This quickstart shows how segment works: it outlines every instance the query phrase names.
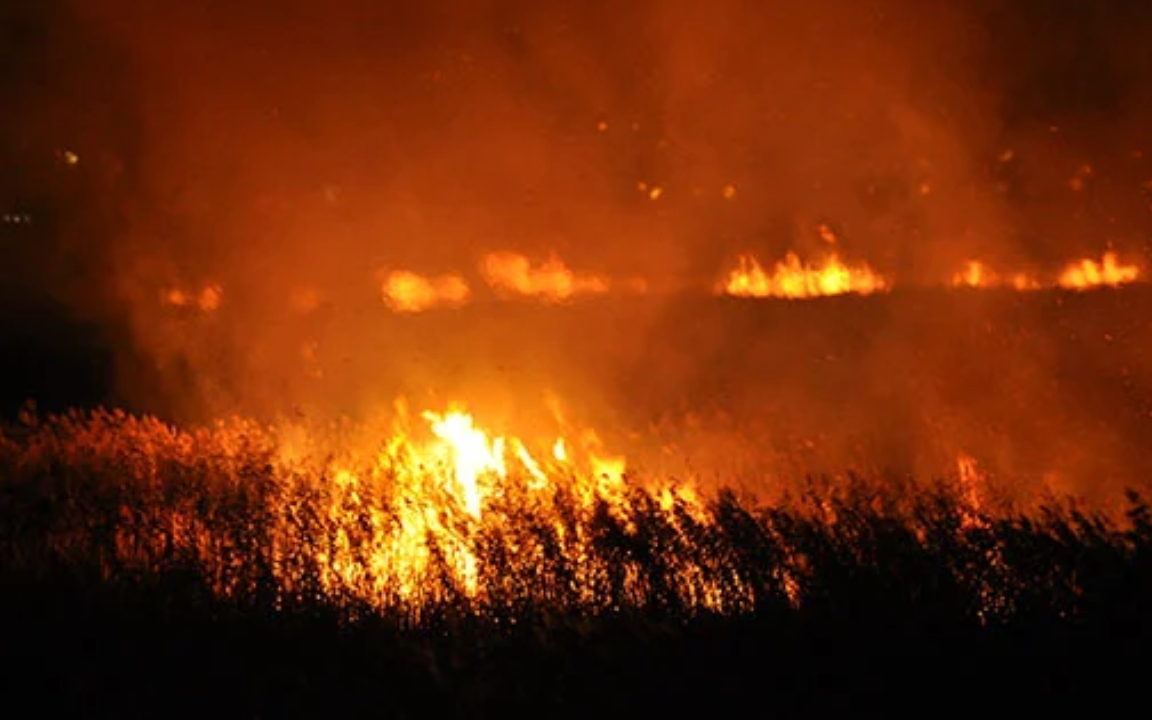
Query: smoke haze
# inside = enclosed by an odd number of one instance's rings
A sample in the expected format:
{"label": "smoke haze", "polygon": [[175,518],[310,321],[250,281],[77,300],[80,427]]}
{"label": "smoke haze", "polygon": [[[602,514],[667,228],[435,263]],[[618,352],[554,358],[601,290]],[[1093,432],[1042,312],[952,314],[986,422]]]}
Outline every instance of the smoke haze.
{"label": "smoke haze", "polygon": [[[877,300],[840,302],[831,309],[776,307],[754,318],[700,307],[675,293],[559,311],[485,304],[413,318],[390,315],[378,296],[382,269],[461,274],[480,289],[477,264],[487,251],[557,254],[574,269],[651,279],[653,288],[709,287],[742,250],[767,258],[822,251],[818,225],[834,229],[841,251],[907,283],[938,284],[968,259],[1045,272],[1113,246],[1127,258],[1144,259],[1149,237],[1152,11],[1139,2],[883,2],[879,0],[575,3],[481,0],[417,3],[337,2],[7,3],[5,90],[21,108],[3,123],[13,167],[42,155],[52,168],[41,184],[55,188],[63,148],[78,155],[75,220],[54,231],[51,258],[21,250],[9,286],[29,276],[78,315],[120,327],[118,398],[193,421],[229,412],[268,414],[306,405],[324,412],[363,412],[404,392],[510,399],[545,388],[631,423],[721,404],[782,446],[820,442],[831,465],[869,454],[893,465],[936,471],[935,464],[904,456],[976,446],[1011,465],[1044,466],[1020,458],[1073,434],[1124,466],[1136,443],[1101,425],[1111,410],[1072,411],[1057,381],[1070,363],[1098,374],[1088,350],[1068,361],[1067,333],[1044,307],[992,302],[937,303],[928,310],[877,309]],[[1142,324],[1105,360],[1141,388],[1152,387],[1152,364],[1141,354]],[[218,312],[175,314],[159,300],[167,287],[220,287]],[[1009,338],[967,365],[957,360],[966,331],[993,323]],[[988,422],[1001,428],[994,439],[974,437]],[[853,369],[829,370],[829,356]]]}

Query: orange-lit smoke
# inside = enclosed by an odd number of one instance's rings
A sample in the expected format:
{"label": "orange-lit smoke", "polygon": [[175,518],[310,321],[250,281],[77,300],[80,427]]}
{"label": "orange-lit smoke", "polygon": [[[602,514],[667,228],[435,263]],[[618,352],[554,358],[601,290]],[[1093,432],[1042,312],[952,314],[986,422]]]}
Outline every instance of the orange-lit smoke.
{"label": "orange-lit smoke", "polygon": [[[90,226],[71,228],[74,245],[37,258],[60,284],[74,283],[75,258],[99,255],[125,355],[141,358],[123,373],[123,395],[146,407],[171,399],[171,415],[202,421],[228,411],[265,415],[321,405],[333,413],[371,408],[398,393],[524,399],[529,387],[548,386],[641,427],[666,412],[732,413],[773,444],[817,447],[844,463],[870,453],[885,465],[921,468],[914,448],[962,446],[1018,466],[1039,467],[1035,448],[1062,447],[1050,464],[1088,461],[1134,443],[1124,429],[1101,425],[1122,403],[1142,419],[1139,388],[1152,374],[1139,351],[1064,346],[1071,333],[1041,324],[1043,312],[958,292],[916,310],[894,291],[889,315],[870,303],[767,303],[722,314],[706,302],[721,277],[724,293],[787,298],[863,294],[928,286],[1084,287],[1137,281],[1136,242],[1146,234],[1152,104],[1138,23],[1104,2],[1051,11],[1036,4],[862,0],[696,3],[673,1],[550,3],[504,0],[427,2],[141,3],[113,0],[66,6],[90,44],[60,40],[45,57],[59,80],[19,125],[15,146],[42,147],[53,173],[119,192],[90,201],[107,213],[101,254],[84,247]],[[547,318],[521,303],[480,303],[484,294],[554,303],[587,295],[611,301],[558,308]],[[1089,392],[1089,379],[1067,380],[1072,365],[1087,379],[1098,366],[1124,368],[1114,394]],[[1071,259],[1096,256],[1103,237],[1117,239],[1117,257],[1059,272]],[[222,290],[205,303],[199,286],[162,284],[170,278],[209,278]],[[1080,393],[1100,406],[1075,416],[1068,393]],[[646,298],[617,303],[616,290],[648,288]],[[97,70],[121,78],[115,98],[108,93]],[[1076,319],[1087,328],[1120,320],[1102,315]],[[207,312],[171,312],[172,299]],[[987,337],[984,353],[960,351]],[[83,160],[59,162],[59,147]],[[12,244],[31,257],[39,245]]]}

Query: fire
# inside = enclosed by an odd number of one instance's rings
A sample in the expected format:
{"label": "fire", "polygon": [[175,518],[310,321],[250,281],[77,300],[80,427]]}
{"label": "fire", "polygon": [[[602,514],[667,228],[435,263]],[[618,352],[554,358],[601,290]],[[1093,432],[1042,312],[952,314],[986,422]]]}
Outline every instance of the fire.
{"label": "fire", "polygon": [[1121,264],[1115,252],[1106,252],[1099,262],[1088,257],[1068,264],[1058,276],[1043,281],[1036,276],[1025,272],[1018,272],[1010,275],[1000,274],[981,261],[968,260],[961,271],[954,274],[951,280],[951,286],[981,289],[1006,287],[1022,292],[1042,289],[1046,287],[1076,290],[1084,290],[1097,287],[1114,287],[1139,281],[1142,275],[1138,266]]}
{"label": "fire", "polygon": [[184,287],[174,286],[164,289],[161,293],[161,299],[163,303],[172,307],[196,309],[205,313],[210,313],[218,310],[223,301],[223,287],[217,283],[207,283],[198,290],[192,290]]}
{"label": "fire", "polygon": [[741,297],[797,299],[848,294],[866,295],[889,291],[891,282],[865,264],[854,266],[844,264],[835,252],[829,253],[819,265],[805,263],[794,253],[790,252],[769,272],[764,269],[753,255],[745,254],[739,257],[737,266],[718,287],[718,293]]}
{"label": "fire", "polygon": [[[610,451],[597,433],[555,417],[557,426],[541,426],[523,437],[491,431],[460,403],[412,414],[400,400],[391,416],[354,426],[314,424],[298,417],[267,425],[236,417],[189,431],[117,410],[24,420],[33,439],[21,447],[0,433],[0,454],[26,468],[57,460],[124,486],[145,502],[123,508],[124,525],[114,528],[116,561],[129,572],[145,571],[174,556],[192,563],[221,597],[241,597],[252,591],[253,570],[281,602],[311,601],[320,595],[358,607],[399,610],[415,617],[445,601],[466,601],[480,608],[528,597],[560,598],[590,610],[617,609],[621,602],[642,604],[674,591],[686,608],[726,611],[748,607],[751,589],[705,554],[683,552],[714,519],[708,505],[691,484],[633,479],[625,455]],[[649,531],[661,537],[658,575],[646,575],[640,560],[620,551]],[[162,489],[169,481],[179,483],[179,492]],[[252,533],[250,543],[231,533]]]}
{"label": "fire", "polygon": [[[648,494],[655,506],[672,516],[681,510],[704,522],[704,502],[691,486],[629,485],[626,456],[609,451],[594,429],[574,430],[556,413],[557,427],[535,440],[495,433],[483,427],[462,403],[451,403],[445,411],[426,410],[413,415],[404,401],[398,401],[390,432],[382,438],[354,440],[347,452],[333,452],[315,433],[291,424],[275,428],[276,474],[287,481],[306,472],[308,460],[332,454],[333,459],[318,472],[332,479],[320,496],[327,507],[323,514],[332,539],[320,552],[325,590],[337,595],[350,595],[372,603],[388,593],[415,609],[434,599],[431,588],[438,587],[437,573],[445,573],[468,597],[480,599],[490,590],[475,544],[482,538],[499,537],[519,513],[531,512],[553,526],[562,550],[574,563],[586,553],[585,544],[593,540],[583,527],[601,506],[635,532],[630,517],[630,487]],[[732,600],[699,576],[683,578],[701,604],[714,603],[717,607]],[[295,547],[314,540],[297,539],[292,517],[284,515],[282,543]],[[300,503],[286,496],[276,500],[276,512],[288,512]]]}
{"label": "fire", "polygon": [[459,307],[469,300],[471,293],[470,287],[463,277],[456,274],[446,274],[438,276],[425,276],[405,270],[395,270],[383,274],[380,290],[384,301],[394,311],[407,313],[422,312],[438,306]]}
{"label": "fire", "polygon": [[442,415],[427,410],[422,416],[431,423],[433,433],[445,443],[444,448],[449,453],[458,492],[467,512],[474,517],[479,517],[481,508],[481,493],[476,483],[483,473],[493,473],[503,479],[508,475],[504,455],[504,438],[489,439],[487,433],[475,427],[471,415],[458,411],[452,411]]}
{"label": "fire", "polygon": [[609,292],[611,285],[609,280],[601,276],[577,274],[570,270],[564,262],[555,255],[551,255],[539,265],[534,265],[530,259],[524,255],[512,252],[494,252],[484,256],[481,262],[480,271],[485,280],[493,290],[502,295],[536,297],[553,302],[565,301],[577,295],[602,294]]}
{"label": "fire", "polygon": [[1019,272],[1009,275],[1001,275],[982,262],[975,260],[966,262],[963,270],[954,274],[951,283],[954,287],[981,289],[1008,287],[1021,292],[1041,289],[1042,285],[1039,279],[1025,272]]}
{"label": "fire", "polygon": [[1090,259],[1084,259],[1066,266],[1060,275],[1058,281],[1058,286],[1065,289],[1082,290],[1099,287],[1116,287],[1139,280],[1141,274],[1138,266],[1121,264],[1115,252],[1109,251],[1104,254],[1100,263]]}
{"label": "fire", "polygon": [[991,274],[984,264],[978,261],[968,261],[963,271],[956,273],[953,277],[953,285],[959,287],[969,287],[976,288],[985,287],[989,284],[988,279],[989,275]]}
{"label": "fire", "polygon": [[957,477],[959,481],[962,498],[966,509],[977,512],[981,509],[980,494],[980,489],[985,481],[983,474],[975,458],[962,452],[957,455]]}

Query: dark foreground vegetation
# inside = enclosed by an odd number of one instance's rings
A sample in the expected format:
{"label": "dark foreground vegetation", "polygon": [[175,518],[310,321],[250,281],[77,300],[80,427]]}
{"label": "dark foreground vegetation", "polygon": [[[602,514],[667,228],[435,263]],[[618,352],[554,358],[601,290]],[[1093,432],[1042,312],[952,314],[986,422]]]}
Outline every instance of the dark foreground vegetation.
{"label": "dark foreground vegetation", "polygon": [[[355,538],[354,521],[297,514],[298,530],[313,537],[277,551],[270,502],[296,502],[257,446],[233,454],[230,466],[208,454],[195,463],[177,461],[128,432],[129,419],[116,417],[23,428],[0,445],[0,616],[6,700],[33,702],[38,715],[65,711],[85,716],[394,717],[525,715],[568,717],[623,716],[827,715],[1003,711],[1015,702],[1030,713],[1088,702],[1098,712],[1136,692],[1149,663],[1148,640],[1152,635],[1152,511],[1135,493],[1112,520],[1055,500],[1035,511],[980,511],[966,489],[949,482],[917,488],[862,482],[813,486],[780,507],[764,508],[723,493],[701,513],[662,508],[638,489],[613,507],[601,499],[585,512],[559,488],[550,505],[502,509],[501,531],[470,534],[482,590],[469,595],[434,558],[420,607],[326,591],[318,552],[339,530]],[[725,601],[717,605],[693,600],[686,577],[702,577]],[[586,539],[576,554],[565,550],[560,534],[578,529]],[[311,484],[312,507],[321,507],[326,480]]]}

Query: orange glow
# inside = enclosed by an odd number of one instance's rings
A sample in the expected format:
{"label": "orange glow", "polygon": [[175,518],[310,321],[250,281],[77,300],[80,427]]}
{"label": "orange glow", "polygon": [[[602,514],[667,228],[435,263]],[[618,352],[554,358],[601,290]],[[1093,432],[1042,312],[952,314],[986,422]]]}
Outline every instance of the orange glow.
{"label": "orange glow", "polygon": [[578,295],[601,294],[607,293],[611,287],[610,281],[602,276],[577,274],[568,268],[564,262],[554,255],[550,255],[543,263],[534,266],[530,259],[522,254],[510,252],[496,252],[485,255],[481,262],[480,271],[486,282],[499,294],[507,296],[537,297],[552,302],[564,301]]}
{"label": "orange glow", "polygon": [[[120,411],[46,418],[27,450],[29,463],[48,453],[99,471],[104,468],[129,483],[153,483],[157,466],[186,469],[191,492],[230,492],[229,487],[248,486],[253,492],[242,501],[268,522],[272,582],[285,599],[316,591],[371,606],[395,608],[415,616],[450,594],[479,602],[500,601],[508,572],[532,575],[546,555],[567,567],[562,584],[579,601],[598,608],[609,568],[596,543],[606,516],[626,533],[637,533],[635,510],[640,508],[651,523],[659,513],[670,541],[689,543],[683,518],[702,524],[714,522],[704,499],[691,485],[630,478],[626,458],[608,450],[595,432],[565,425],[543,427],[521,438],[490,432],[460,403],[412,414],[401,400],[391,419],[363,424],[349,433],[296,418],[268,426],[237,417],[188,431]],[[228,577],[237,560],[236,551],[213,540],[213,529],[196,519],[199,509],[156,503],[154,520],[171,531],[124,541],[117,560],[132,568],[178,546],[215,577],[213,588],[225,598],[249,591]],[[751,591],[698,559],[672,554],[664,558],[677,590],[687,606],[724,612],[747,606]],[[625,592],[639,603],[650,590],[634,583]],[[523,533],[525,522],[551,535],[541,541]],[[501,547],[501,567],[487,565],[492,546]],[[260,476],[242,474],[257,457]]]}
{"label": "orange glow", "polygon": [[1100,263],[1090,259],[1084,259],[1066,266],[1058,278],[1058,285],[1062,288],[1076,290],[1084,290],[1099,287],[1115,287],[1140,280],[1141,272],[1137,266],[1121,264],[1115,252],[1109,251],[1104,254]]}
{"label": "orange glow", "polygon": [[891,282],[865,264],[855,266],[845,265],[833,251],[818,265],[806,264],[794,253],[789,252],[770,272],[765,270],[751,254],[740,255],[737,266],[718,287],[718,293],[741,297],[769,297],[795,299],[851,294],[865,295],[889,291]]}
{"label": "orange glow", "polygon": [[957,458],[957,475],[960,485],[960,494],[967,509],[977,513],[981,508],[980,491],[985,479],[978,465],[976,459],[964,453],[960,453]]}
{"label": "orange glow", "polygon": [[443,415],[426,410],[423,416],[431,425],[433,433],[446,444],[442,447],[448,452],[457,486],[457,490],[467,512],[474,517],[479,517],[481,506],[481,495],[476,481],[485,473],[494,473],[501,478],[507,477],[503,438],[489,439],[487,433],[473,426],[472,416],[459,411],[451,411]]}
{"label": "orange glow", "polygon": [[422,312],[438,306],[459,307],[469,300],[471,291],[467,283],[461,276],[454,274],[447,274],[439,276],[423,276],[409,271],[397,270],[384,274],[381,283],[381,294],[385,303],[396,312]]}
{"label": "orange glow", "polygon": [[970,260],[965,265],[963,270],[953,275],[952,286],[980,289],[1007,287],[1022,292],[1041,289],[1042,284],[1036,277],[1024,272],[1019,272],[1009,275],[1002,275],[996,272],[980,261]]}
{"label": "orange glow", "polygon": [[[577,504],[571,508],[590,517],[598,505],[604,505],[623,522],[628,523],[627,460],[607,450],[594,430],[586,430],[539,441],[495,434],[481,427],[461,403],[451,403],[445,412],[427,410],[418,414],[425,426],[413,426],[406,402],[399,401],[389,435],[369,442],[378,449],[367,454],[354,448],[336,458],[324,474],[332,478],[325,515],[338,540],[320,558],[330,570],[324,577],[327,591],[350,594],[370,602],[387,589],[418,608],[435,584],[433,562],[436,553],[469,597],[482,597],[486,590],[473,547],[479,537],[499,533],[508,521],[506,513],[532,509],[562,524],[562,515],[552,504],[567,496]],[[283,426],[274,430],[278,452],[277,473],[286,478],[297,476],[308,459],[327,454],[327,447],[318,452],[316,437],[302,428]],[[704,521],[704,503],[693,488],[650,485],[637,488],[649,494],[668,514],[679,508]],[[715,588],[700,588],[701,603],[723,604],[737,599],[722,596]],[[587,537],[566,536],[567,552],[576,560]],[[392,498],[385,506],[371,504],[368,498]],[[360,532],[360,547],[354,547],[346,538]],[[293,542],[290,524],[286,523],[284,542]],[[700,585],[701,579],[685,577],[685,582]]]}
{"label": "orange glow", "polygon": [[[94,462],[133,482],[149,482],[157,465],[186,468],[193,482],[203,481],[205,494],[226,488],[250,459],[257,458],[266,476],[244,478],[244,484],[261,483],[259,512],[269,520],[275,584],[286,597],[315,590],[299,584],[319,581],[323,593],[376,606],[402,608],[418,616],[422,608],[454,591],[479,602],[501,591],[502,569],[485,567],[479,543],[500,543],[507,562],[519,572],[532,572],[545,548],[517,530],[526,519],[554,531],[546,552],[562,556],[581,602],[596,603],[606,568],[593,559],[597,519],[607,512],[627,533],[637,532],[632,508],[665,514],[668,532],[682,533],[681,517],[712,523],[705,501],[692,485],[633,480],[625,456],[609,451],[595,432],[560,423],[519,437],[491,432],[458,402],[444,410],[409,413],[407,403],[398,400],[392,418],[360,425],[350,433],[296,419],[267,426],[236,418],[191,431],[179,430],[153,418],[132,416],[119,411],[48,418],[39,442],[29,446],[30,458],[50,450],[67,462]],[[198,525],[192,509],[157,506],[172,534],[155,536],[156,548],[144,548],[147,537],[125,544],[124,563],[140,562],[174,542],[224,578],[237,557],[213,544],[208,528]],[[667,558],[679,592],[690,606],[724,611],[747,603],[747,588],[713,574],[696,560]],[[224,596],[246,592],[222,579],[215,589]],[[646,590],[639,585],[630,591],[639,602]],[[279,561],[290,553],[297,564]]]}
{"label": "orange glow", "polygon": [[313,287],[308,286],[298,288],[290,294],[289,301],[291,308],[296,312],[302,314],[308,314],[316,310],[321,305],[321,296],[318,290]]}
{"label": "orange glow", "polygon": [[208,283],[198,290],[193,290],[175,286],[162,290],[161,297],[163,303],[172,307],[196,309],[207,314],[218,310],[223,301],[223,289],[221,285],[214,283]]}

